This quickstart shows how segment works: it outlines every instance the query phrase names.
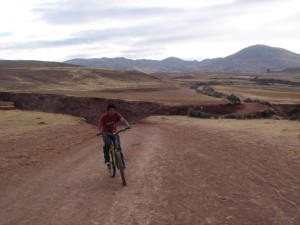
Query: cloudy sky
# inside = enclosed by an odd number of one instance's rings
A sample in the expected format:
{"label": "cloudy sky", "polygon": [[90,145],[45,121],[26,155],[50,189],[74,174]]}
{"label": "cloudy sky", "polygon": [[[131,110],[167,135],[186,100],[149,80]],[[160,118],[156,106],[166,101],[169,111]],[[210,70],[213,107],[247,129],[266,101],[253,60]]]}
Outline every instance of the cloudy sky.
{"label": "cloudy sky", "polygon": [[0,2],[0,59],[14,59],[61,61],[76,58],[124,57],[132,59],[155,59],[160,60],[171,56],[189,60],[201,60],[206,58],[225,57],[251,45],[260,44],[283,48],[300,54],[300,0],[157,0],[7,0]]}

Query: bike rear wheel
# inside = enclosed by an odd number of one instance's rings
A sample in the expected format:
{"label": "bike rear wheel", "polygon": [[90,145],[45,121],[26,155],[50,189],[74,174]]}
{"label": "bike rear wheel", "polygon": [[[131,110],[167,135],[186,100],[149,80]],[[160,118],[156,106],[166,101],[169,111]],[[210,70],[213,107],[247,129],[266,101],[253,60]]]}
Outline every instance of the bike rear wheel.
{"label": "bike rear wheel", "polygon": [[118,167],[120,171],[122,182],[123,186],[127,185],[126,184],[126,181],[124,171],[124,166],[122,158],[122,155],[120,151],[117,151],[116,154],[116,156]]}
{"label": "bike rear wheel", "polygon": [[112,152],[110,152],[110,156],[111,160],[110,165],[108,165],[108,168],[109,174],[111,177],[115,177],[116,173],[116,168],[114,162],[114,157]]}

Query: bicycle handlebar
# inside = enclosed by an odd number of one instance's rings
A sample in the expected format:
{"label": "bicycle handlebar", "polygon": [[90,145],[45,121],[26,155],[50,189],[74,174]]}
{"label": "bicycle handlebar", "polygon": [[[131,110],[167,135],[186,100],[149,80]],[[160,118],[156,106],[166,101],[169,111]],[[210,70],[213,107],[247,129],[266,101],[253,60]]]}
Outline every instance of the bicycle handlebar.
{"label": "bicycle handlebar", "polygon": [[126,128],[121,129],[115,133],[109,132],[101,132],[96,134],[96,136],[100,136],[101,134],[101,136],[106,135],[116,135],[121,132],[125,132],[127,130],[132,129],[130,127],[126,127]]}

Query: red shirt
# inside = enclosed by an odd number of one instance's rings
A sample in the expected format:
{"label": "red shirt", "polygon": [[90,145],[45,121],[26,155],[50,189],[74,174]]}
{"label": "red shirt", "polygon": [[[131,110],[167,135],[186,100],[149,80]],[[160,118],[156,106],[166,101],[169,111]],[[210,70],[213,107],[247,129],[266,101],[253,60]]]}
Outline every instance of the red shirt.
{"label": "red shirt", "polygon": [[100,127],[102,127],[102,132],[113,132],[113,133],[117,132],[117,122],[118,122],[123,118],[121,114],[117,112],[115,114],[111,116],[107,113],[104,113],[101,117],[99,123]]}

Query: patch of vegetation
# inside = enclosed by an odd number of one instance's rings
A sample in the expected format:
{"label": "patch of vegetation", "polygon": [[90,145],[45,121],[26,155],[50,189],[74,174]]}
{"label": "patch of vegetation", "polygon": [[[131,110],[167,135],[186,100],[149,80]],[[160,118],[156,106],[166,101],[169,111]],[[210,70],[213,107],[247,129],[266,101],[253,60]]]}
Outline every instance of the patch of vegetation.
{"label": "patch of vegetation", "polygon": [[213,97],[220,98],[227,96],[224,94],[225,93],[215,91],[213,94]]}
{"label": "patch of vegetation", "polygon": [[237,114],[227,114],[223,117],[226,119],[244,119],[243,115]]}
{"label": "patch of vegetation", "polygon": [[271,107],[273,106],[273,104],[267,101],[263,102],[262,102],[257,98],[251,99],[253,98],[247,98],[243,101],[248,103],[255,102],[259,102],[264,105]]}
{"label": "patch of vegetation", "polygon": [[273,105],[273,104],[267,101],[265,102],[260,102],[263,104],[267,106],[272,107]]}
{"label": "patch of vegetation", "polygon": [[252,102],[260,102],[259,99],[255,98],[256,99],[247,98],[243,101],[245,102],[249,102],[247,103]]}
{"label": "patch of vegetation", "polygon": [[232,94],[228,96],[227,95],[227,100],[228,100],[234,103],[241,103],[241,99],[237,96],[233,94]]}
{"label": "patch of vegetation", "polygon": [[244,119],[253,119],[257,118],[256,115],[250,114],[228,114],[223,117],[226,119],[241,119],[239,120]]}
{"label": "patch of vegetation", "polygon": [[261,113],[264,118],[268,118],[274,115],[276,115],[276,112],[272,109],[267,109],[265,110]]}
{"label": "patch of vegetation", "polygon": [[215,116],[209,113],[204,112],[200,110],[194,110],[196,111],[191,111],[189,114],[190,117],[202,118],[209,119],[212,117],[216,118],[215,117]]}
{"label": "patch of vegetation", "polygon": [[296,120],[300,121],[300,114],[296,115],[292,115],[289,119],[289,120],[298,121]]}
{"label": "patch of vegetation", "polygon": [[221,92],[219,92],[215,91],[212,87],[208,86],[206,86],[201,89],[202,90],[197,89],[196,88],[197,92],[203,93],[202,94],[218,98],[225,98],[227,95]]}
{"label": "patch of vegetation", "polygon": [[245,119],[254,119],[257,117],[255,115],[251,114],[246,114],[244,115],[243,115]]}
{"label": "patch of vegetation", "polygon": [[176,113],[176,114],[181,115],[187,115],[188,113],[188,111],[190,107],[188,106],[179,106],[175,109]]}
{"label": "patch of vegetation", "polygon": [[212,95],[216,92],[215,91],[212,87],[208,86],[207,86],[202,89],[202,93],[210,96],[214,96]]}

